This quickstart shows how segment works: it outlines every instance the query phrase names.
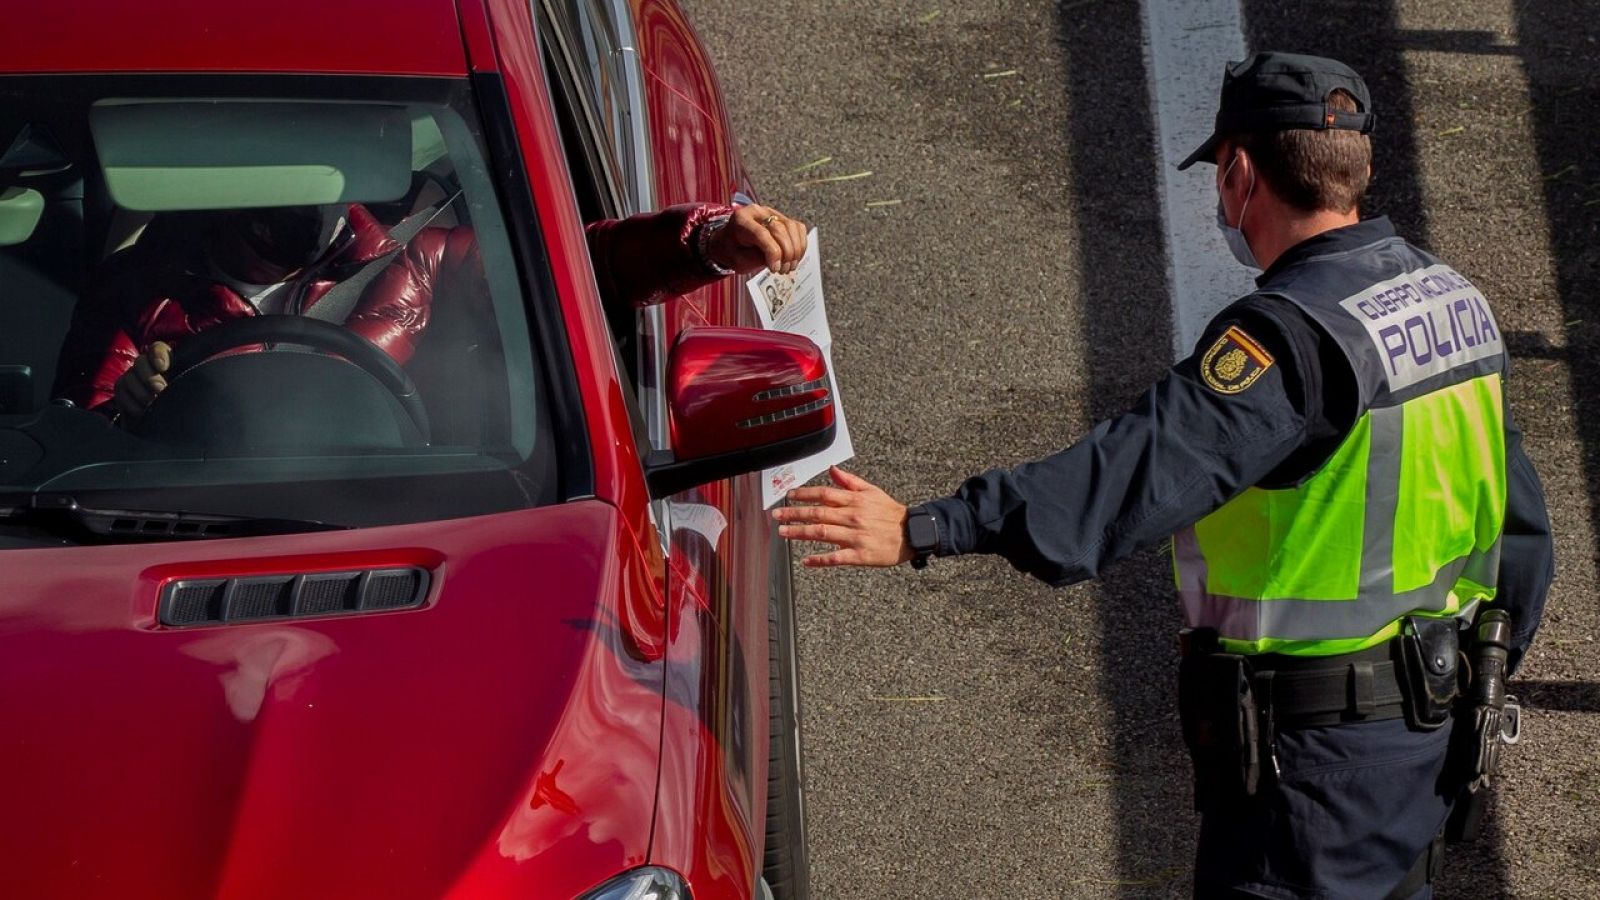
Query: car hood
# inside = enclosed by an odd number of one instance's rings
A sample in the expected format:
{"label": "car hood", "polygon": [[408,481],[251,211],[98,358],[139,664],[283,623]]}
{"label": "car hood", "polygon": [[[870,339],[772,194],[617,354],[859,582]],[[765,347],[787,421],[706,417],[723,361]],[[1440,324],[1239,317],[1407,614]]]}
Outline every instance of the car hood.
{"label": "car hood", "polygon": [[[451,522],[237,540],[5,551],[0,612],[0,790],[6,798],[0,829],[7,863],[0,875],[4,896],[233,897],[346,896],[421,897],[547,893],[565,896],[646,858],[659,763],[662,668],[640,649],[638,605],[654,605],[658,586],[633,563],[611,506],[588,502]],[[434,575],[425,607],[409,611],[166,630],[155,622],[156,595],[170,578],[359,568],[380,565],[423,565]]]}

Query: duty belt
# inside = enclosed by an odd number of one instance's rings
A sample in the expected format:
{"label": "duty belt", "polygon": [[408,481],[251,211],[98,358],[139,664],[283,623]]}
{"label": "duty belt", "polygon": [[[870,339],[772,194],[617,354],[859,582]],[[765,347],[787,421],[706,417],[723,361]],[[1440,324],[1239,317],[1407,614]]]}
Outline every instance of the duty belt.
{"label": "duty belt", "polygon": [[1331,657],[1300,657],[1268,654],[1249,657],[1253,689],[1264,714],[1272,718],[1278,728],[1320,726],[1359,721],[1377,721],[1405,717],[1402,667],[1393,660],[1392,641],[1362,651]]}
{"label": "duty belt", "polygon": [[1280,777],[1276,735],[1283,729],[1397,718],[1405,715],[1396,667],[1390,657],[1391,644],[1336,657],[1315,658],[1274,655],[1247,656],[1222,652],[1214,630],[1187,630],[1180,636],[1179,709],[1183,734],[1195,766],[1196,808],[1201,811],[1255,795],[1262,777]]}

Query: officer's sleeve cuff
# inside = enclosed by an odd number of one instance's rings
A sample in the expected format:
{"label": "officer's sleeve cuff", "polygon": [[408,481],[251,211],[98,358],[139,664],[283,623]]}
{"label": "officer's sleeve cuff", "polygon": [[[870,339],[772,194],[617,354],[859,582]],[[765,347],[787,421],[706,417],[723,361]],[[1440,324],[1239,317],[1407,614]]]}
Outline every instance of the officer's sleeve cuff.
{"label": "officer's sleeve cuff", "polygon": [[933,514],[938,527],[939,541],[937,555],[942,557],[959,555],[972,552],[975,548],[975,521],[972,509],[966,502],[957,497],[947,497],[927,502],[923,505]]}

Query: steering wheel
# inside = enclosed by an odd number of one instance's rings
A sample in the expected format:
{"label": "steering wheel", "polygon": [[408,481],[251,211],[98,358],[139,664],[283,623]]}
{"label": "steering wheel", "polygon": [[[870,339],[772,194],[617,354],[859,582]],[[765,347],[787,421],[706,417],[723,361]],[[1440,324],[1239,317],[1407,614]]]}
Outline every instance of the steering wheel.
{"label": "steering wheel", "polygon": [[[309,346],[335,356],[363,370],[391,393],[408,415],[421,436],[429,435],[429,419],[416,385],[396,361],[375,344],[343,326],[322,320],[296,315],[260,315],[230,320],[186,339],[174,352],[165,376],[169,392],[175,383],[196,366],[226,351],[255,344],[285,343]],[[158,394],[155,402],[159,403],[162,394]]]}

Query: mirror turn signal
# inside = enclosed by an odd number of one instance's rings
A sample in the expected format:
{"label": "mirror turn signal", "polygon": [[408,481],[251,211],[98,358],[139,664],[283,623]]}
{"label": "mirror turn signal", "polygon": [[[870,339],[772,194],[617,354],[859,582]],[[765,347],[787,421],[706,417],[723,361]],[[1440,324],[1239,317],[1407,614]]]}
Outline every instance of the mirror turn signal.
{"label": "mirror turn signal", "polygon": [[833,442],[836,429],[834,404],[826,357],[813,341],[800,335],[746,328],[706,327],[685,330],[674,344],[667,368],[672,450],[652,453],[645,464],[652,497],[665,497],[697,485],[794,461],[824,450]]}

